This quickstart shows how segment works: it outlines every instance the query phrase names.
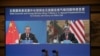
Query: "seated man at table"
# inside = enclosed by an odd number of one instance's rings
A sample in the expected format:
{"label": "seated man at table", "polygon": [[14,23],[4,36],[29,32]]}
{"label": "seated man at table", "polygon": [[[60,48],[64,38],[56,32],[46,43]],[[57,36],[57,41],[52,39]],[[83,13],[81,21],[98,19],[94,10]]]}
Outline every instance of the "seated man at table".
{"label": "seated man at table", "polygon": [[33,43],[37,43],[38,42],[34,34],[31,33],[31,28],[28,26],[26,26],[25,29],[25,33],[21,34],[20,40],[19,43],[22,43],[23,40],[32,40]]}
{"label": "seated man at table", "polygon": [[62,43],[66,41],[67,43],[71,42],[69,43],[78,43],[78,42],[73,33],[70,32],[69,27],[65,27],[64,29],[64,33],[59,37],[59,42]]}

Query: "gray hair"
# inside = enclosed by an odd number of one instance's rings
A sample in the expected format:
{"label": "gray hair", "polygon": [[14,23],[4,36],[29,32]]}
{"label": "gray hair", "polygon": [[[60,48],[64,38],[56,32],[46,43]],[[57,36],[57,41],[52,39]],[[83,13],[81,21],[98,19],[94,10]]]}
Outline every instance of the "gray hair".
{"label": "gray hair", "polygon": [[69,26],[65,26],[63,30],[67,30],[65,29],[69,30]]}
{"label": "gray hair", "polygon": [[25,26],[25,30],[26,28],[30,28],[31,31],[31,27],[29,26]]}

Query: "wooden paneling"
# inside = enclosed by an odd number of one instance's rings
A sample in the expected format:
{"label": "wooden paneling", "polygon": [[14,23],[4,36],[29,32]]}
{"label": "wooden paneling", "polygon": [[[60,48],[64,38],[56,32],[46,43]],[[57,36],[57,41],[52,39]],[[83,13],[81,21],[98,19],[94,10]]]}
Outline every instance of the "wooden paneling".
{"label": "wooden paneling", "polygon": [[90,5],[91,14],[92,13],[100,13],[100,5]]}
{"label": "wooden paneling", "polygon": [[[100,48],[100,21],[91,21],[91,45],[94,46],[99,46]],[[100,16],[100,15],[99,14],[99,16]]]}
{"label": "wooden paneling", "polygon": [[100,41],[100,25],[99,27],[100,23],[100,13],[93,13],[95,14],[91,14],[91,45],[94,46],[100,46],[100,43],[99,45]]}
{"label": "wooden paneling", "polygon": [[4,47],[0,47],[0,56],[4,56],[5,54],[5,52]]}
{"label": "wooden paneling", "polygon": [[91,16],[91,21],[95,21],[93,22],[97,21],[100,21],[100,13],[92,13]]}
{"label": "wooden paneling", "polygon": [[4,38],[5,40],[4,33],[4,15],[0,15],[0,47],[4,47],[4,42],[5,44]]}
{"label": "wooden paneling", "polygon": [[91,50],[91,54],[90,52],[91,56],[100,56],[100,48],[98,47],[92,47]]}
{"label": "wooden paneling", "polygon": [[0,2],[1,5],[0,6],[35,6],[48,5],[77,5],[82,4],[80,5],[91,4],[100,4],[100,1],[98,0],[5,0],[7,1],[3,0],[1,1]]}

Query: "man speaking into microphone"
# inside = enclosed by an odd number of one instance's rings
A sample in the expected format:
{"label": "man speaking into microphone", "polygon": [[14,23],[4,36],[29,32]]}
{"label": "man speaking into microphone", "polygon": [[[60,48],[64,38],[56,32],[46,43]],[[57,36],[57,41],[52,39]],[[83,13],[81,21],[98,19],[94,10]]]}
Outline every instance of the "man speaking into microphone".
{"label": "man speaking into microphone", "polygon": [[38,43],[38,41],[35,36],[35,35],[31,33],[31,29],[30,26],[26,26],[25,29],[25,33],[21,34],[20,40],[19,43],[22,43],[22,40],[32,40],[33,43]]}

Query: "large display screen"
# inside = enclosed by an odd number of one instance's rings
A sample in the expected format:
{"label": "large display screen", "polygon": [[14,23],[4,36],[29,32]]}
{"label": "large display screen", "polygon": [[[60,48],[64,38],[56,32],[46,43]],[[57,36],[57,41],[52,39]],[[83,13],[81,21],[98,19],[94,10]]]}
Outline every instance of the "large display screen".
{"label": "large display screen", "polygon": [[[5,14],[6,19],[5,23],[6,35],[5,40],[6,38],[6,51],[7,55],[6,56],[39,56],[43,55],[41,51],[43,49],[47,49],[48,51],[53,50],[57,50],[59,52],[59,56],[67,56],[65,55],[72,56],[89,56],[90,50],[90,31],[90,13],[89,6],[50,6],[48,7],[7,7],[5,10],[6,13]],[[51,52],[47,55],[52,56],[51,54]],[[37,53],[34,53],[35,52]],[[39,53],[41,54],[38,54]]]}

